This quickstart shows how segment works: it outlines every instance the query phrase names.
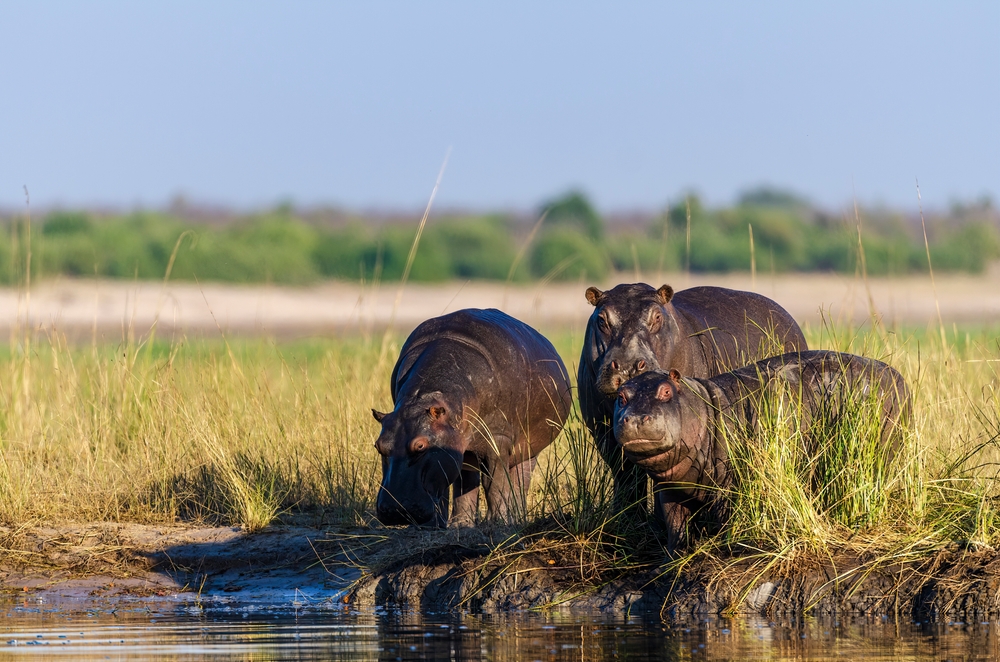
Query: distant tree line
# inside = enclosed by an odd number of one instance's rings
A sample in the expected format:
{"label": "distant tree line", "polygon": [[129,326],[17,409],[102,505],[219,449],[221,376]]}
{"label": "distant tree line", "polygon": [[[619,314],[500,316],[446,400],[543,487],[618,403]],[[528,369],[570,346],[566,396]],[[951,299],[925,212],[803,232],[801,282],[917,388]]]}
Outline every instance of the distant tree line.
{"label": "distant tree line", "polygon": [[[514,280],[602,280],[615,271],[645,274],[689,269],[696,272],[757,271],[765,272],[824,271],[851,273],[863,269],[870,275],[901,274],[927,270],[927,250],[920,220],[880,210],[832,217],[793,195],[767,188],[746,193],[731,207],[709,209],[694,194],[680,200],[640,226],[621,227],[602,218],[582,193],[572,192],[543,204],[534,225],[496,214],[431,219],[422,235],[409,277],[416,282],[455,279]],[[379,223],[363,218],[332,225],[303,220],[287,205],[267,213],[249,215],[224,224],[201,224],[174,214],[151,211],[101,217],[81,211],[54,211],[33,225],[30,238],[32,279],[59,276],[160,279],[170,270],[170,279],[303,284],[329,279],[397,281],[402,276],[417,229],[416,221]],[[1000,257],[997,215],[988,201],[926,219],[927,242],[934,270],[980,272]],[[0,238],[0,280],[8,284],[23,282],[30,235],[24,217],[9,218]]]}

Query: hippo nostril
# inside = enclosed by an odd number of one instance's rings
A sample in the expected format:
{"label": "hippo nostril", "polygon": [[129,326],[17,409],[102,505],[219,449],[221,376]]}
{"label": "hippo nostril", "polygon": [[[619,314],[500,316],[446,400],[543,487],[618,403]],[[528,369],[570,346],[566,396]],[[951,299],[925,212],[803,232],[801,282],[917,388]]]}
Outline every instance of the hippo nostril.
{"label": "hippo nostril", "polygon": [[617,361],[611,361],[610,366],[611,370],[616,371],[620,370],[619,369],[619,365]]}
{"label": "hippo nostril", "polygon": [[642,422],[644,423],[648,423],[651,419],[652,418],[648,415],[644,415],[642,418]]}

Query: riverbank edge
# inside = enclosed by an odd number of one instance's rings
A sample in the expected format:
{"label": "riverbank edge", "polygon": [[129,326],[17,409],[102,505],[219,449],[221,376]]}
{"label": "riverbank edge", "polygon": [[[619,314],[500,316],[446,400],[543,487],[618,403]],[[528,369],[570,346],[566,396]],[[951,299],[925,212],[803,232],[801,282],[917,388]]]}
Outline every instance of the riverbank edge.
{"label": "riverbank edge", "polygon": [[[855,615],[919,621],[979,621],[1000,618],[1000,552],[992,549],[962,549],[957,546],[891,563],[844,554],[782,562],[759,556],[687,559],[681,570],[651,567],[610,577],[588,565],[571,563],[565,556],[556,561],[539,548],[512,557],[499,555],[479,531],[440,535],[359,527],[351,529],[304,525],[276,526],[252,534],[235,527],[97,523],[0,530],[0,592],[9,597],[84,609],[95,603],[189,603],[211,599],[280,601],[282,595],[294,594],[296,600],[362,610],[382,608],[443,612],[495,613],[527,610],[566,609],[626,613],[657,613],[667,620],[687,620],[723,615],[760,615],[774,618]],[[381,544],[414,549],[410,555],[379,552]]]}
{"label": "riverbank edge", "polygon": [[718,616],[762,616],[775,618],[852,615],[920,621],[970,621],[1000,618],[1000,554],[993,550],[969,551],[947,550],[906,562],[887,564],[844,555],[810,563],[799,560],[791,567],[751,558],[705,559],[691,561],[680,571],[652,569],[603,581],[598,577],[583,579],[576,568],[549,565],[543,554],[522,557],[512,564],[507,561],[489,562],[485,557],[455,558],[463,550],[441,549],[437,559],[409,560],[377,574],[365,575],[352,586],[347,599],[357,607],[409,608],[427,611],[465,610],[482,613],[559,608],[636,613],[658,612],[665,620],[687,620]]}

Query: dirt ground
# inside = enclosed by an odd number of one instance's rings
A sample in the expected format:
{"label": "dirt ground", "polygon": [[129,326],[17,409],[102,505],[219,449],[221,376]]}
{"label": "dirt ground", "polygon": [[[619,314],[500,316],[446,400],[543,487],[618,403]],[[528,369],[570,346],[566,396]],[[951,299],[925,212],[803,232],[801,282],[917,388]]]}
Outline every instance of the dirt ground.
{"label": "dirt ground", "polygon": [[[140,336],[157,320],[162,334],[260,333],[284,337],[323,334],[365,333],[391,325],[405,332],[427,318],[466,307],[498,308],[539,328],[583,327],[591,309],[582,294],[589,283],[510,285],[499,283],[463,282],[375,286],[334,282],[304,288],[211,284],[68,280],[46,281],[32,288],[30,297],[17,290],[0,289],[0,327],[27,323],[42,330],[56,328],[72,337],[90,338],[94,333],[106,340],[118,340],[130,326]],[[938,275],[933,285],[928,275],[864,280],[827,274],[758,275],[754,283],[749,274],[703,275],[667,274],[660,279],[678,289],[704,284],[753,290],[777,300],[803,325],[819,325],[823,317],[840,322],[864,322],[872,309],[888,324],[924,325],[937,322],[938,308],[944,323],[995,323],[1000,321],[1000,266],[983,275]],[[610,287],[629,276],[621,274],[616,281],[597,285]]]}

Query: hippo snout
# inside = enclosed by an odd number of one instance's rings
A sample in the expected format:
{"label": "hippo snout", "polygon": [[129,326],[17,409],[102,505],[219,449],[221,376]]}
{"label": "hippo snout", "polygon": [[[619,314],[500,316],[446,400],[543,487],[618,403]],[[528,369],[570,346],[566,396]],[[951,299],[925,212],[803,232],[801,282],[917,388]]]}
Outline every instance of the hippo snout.
{"label": "hippo snout", "polygon": [[387,489],[383,488],[379,490],[376,505],[376,512],[378,520],[385,525],[391,526],[402,525],[433,526],[444,529],[447,525],[447,520],[440,512],[441,508],[430,495],[410,495],[402,500],[395,498]]}
{"label": "hippo snout", "polygon": [[379,521],[387,525],[429,525],[443,528],[447,526],[449,506],[449,488],[458,477],[461,464],[461,455],[440,449],[431,449],[423,453],[420,459],[413,461],[405,457],[391,457],[386,460],[383,470],[383,477],[376,503],[376,511]]}
{"label": "hippo snout", "polygon": [[606,394],[612,394],[617,393],[618,389],[627,381],[653,368],[647,360],[643,359],[639,359],[631,362],[627,361],[611,360],[606,366],[603,377],[600,381],[599,386]]}
{"label": "hippo snout", "polygon": [[653,413],[638,411],[631,408],[619,413],[616,418],[615,427],[615,437],[623,445],[633,440],[663,440],[662,443],[666,443],[666,425],[663,417]]}
{"label": "hippo snout", "polygon": [[647,414],[641,415],[628,415],[621,417],[621,427],[624,435],[630,432],[638,433],[641,428],[648,427],[652,420],[651,416]]}

